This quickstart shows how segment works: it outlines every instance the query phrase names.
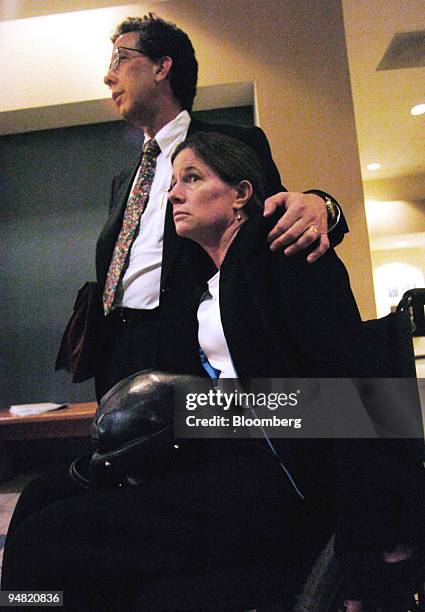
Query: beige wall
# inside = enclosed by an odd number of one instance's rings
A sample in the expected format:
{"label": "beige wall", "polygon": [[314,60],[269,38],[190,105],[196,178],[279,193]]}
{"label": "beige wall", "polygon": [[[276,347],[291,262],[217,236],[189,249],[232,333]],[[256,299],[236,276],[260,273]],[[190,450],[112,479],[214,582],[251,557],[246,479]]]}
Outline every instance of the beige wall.
{"label": "beige wall", "polygon": [[371,251],[374,285],[378,316],[386,315],[399,301],[404,291],[411,288],[425,286],[425,174],[418,174],[364,182],[366,210],[369,232],[371,240]]}
{"label": "beige wall", "polygon": [[425,174],[408,175],[378,180],[371,180],[365,181],[364,186],[365,195],[366,199],[386,201],[391,200],[423,200],[425,203]]}
{"label": "beige wall", "polygon": [[425,232],[425,199],[421,200],[367,200],[366,206],[368,226],[371,239],[381,236],[397,235],[404,234],[411,234],[419,232]]}
{"label": "beige wall", "polygon": [[[259,124],[267,133],[285,186],[292,191],[319,187],[332,193],[343,205],[351,230],[339,251],[349,269],[354,290],[364,317],[374,316],[374,303],[371,267],[346,52],[340,0],[279,0],[208,0],[139,3],[138,14],[153,10],[165,17],[174,20],[191,35],[200,63],[200,86],[246,81],[254,81]],[[105,106],[106,91],[100,89],[91,68],[75,65],[76,61],[73,49],[68,53],[73,66],[61,69],[68,81],[66,91],[74,92],[65,100],[59,82],[52,91],[50,103],[63,109],[67,101],[76,116],[76,105],[90,103],[91,112],[99,102],[99,121],[105,118],[102,110]],[[33,98],[45,91],[49,77],[49,68],[57,63],[54,53],[49,53],[50,60],[37,65],[37,79],[33,79]],[[103,12],[104,21],[93,19],[92,23],[103,23],[102,38],[112,15]],[[98,58],[98,73],[103,71],[105,62]],[[126,7],[118,6],[117,19],[121,18]],[[84,57],[85,64],[91,57],[90,46]],[[88,38],[86,33],[76,42],[84,42]],[[55,88],[62,97],[59,102]],[[25,37],[21,37],[21,44],[25,44]],[[9,72],[9,79],[16,78]]]}
{"label": "beige wall", "polygon": [[374,250],[372,253],[372,259],[374,267],[385,265],[391,263],[401,263],[409,266],[416,267],[420,270],[422,270],[425,276],[425,248],[418,248],[411,248],[388,250]]}
{"label": "beige wall", "polygon": [[376,250],[372,250],[372,259],[378,316],[384,316],[390,312],[391,308],[397,306],[404,292],[409,289],[417,287],[423,287],[425,279],[425,248],[416,247],[418,248],[412,248]]}
{"label": "beige wall", "polygon": [[[366,200],[366,209],[369,232],[371,240],[371,251],[374,285],[378,316],[384,316],[399,302],[403,292],[411,288],[425,286],[425,191],[420,192],[424,198],[419,200],[395,200],[391,198],[404,194],[401,183],[390,179],[378,181],[371,187],[367,182],[365,188],[367,193],[374,193],[377,199]],[[390,199],[378,199],[385,196]]]}

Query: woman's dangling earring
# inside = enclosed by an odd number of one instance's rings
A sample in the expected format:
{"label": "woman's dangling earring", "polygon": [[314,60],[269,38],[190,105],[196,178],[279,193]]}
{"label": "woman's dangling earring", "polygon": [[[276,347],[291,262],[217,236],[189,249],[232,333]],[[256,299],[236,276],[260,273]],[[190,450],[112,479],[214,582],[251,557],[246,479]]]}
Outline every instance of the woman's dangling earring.
{"label": "woman's dangling earring", "polygon": [[242,217],[239,210],[236,211],[235,219],[236,221],[241,222]]}

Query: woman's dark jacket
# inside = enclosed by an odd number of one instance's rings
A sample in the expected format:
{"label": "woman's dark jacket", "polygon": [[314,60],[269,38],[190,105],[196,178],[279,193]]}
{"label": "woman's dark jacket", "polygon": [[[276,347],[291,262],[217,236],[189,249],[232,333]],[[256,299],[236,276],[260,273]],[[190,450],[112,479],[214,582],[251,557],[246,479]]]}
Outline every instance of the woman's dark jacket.
{"label": "woman's dark jacket", "polygon": [[[250,220],[242,227],[230,247],[220,270],[220,310],[224,332],[239,379],[261,378],[316,377],[332,378],[345,377],[356,379],[369,376],[374,365],[366,348],[368,340],[351,290],[347,270],[332,248],[314,265],[306,263],[306,253],[290,257],[271,252],[266,243],[266,235],[276,220],[257,217]],[[275,439],[274,443],[282,459],[296,479],[306,496],[306,503],[317,507],[318,511],[335,512],[337,552],[343,556],[361,556],[406,542],[419,542],[423,533],[423,490],[422,441],[370,439],[335,440],[317,439]],[[198,295],[206,288],[201,286]]]}
{"label": "woman's dark jacket", "polygon": [[[166,212],[160,293],[160,318],[158,347],[151,366],[170,371],[186,373],[196,371],[198,366],[196,330],[193,324],[193,309],[198,307],[194,288],[199,280],[208,278],[211,265],[209,259],[200,247],[189,240],[177,236],[172,215],[172,206],[169,201]],[[140,165],[140,158],[132,168],[121,173],[115,177],[112,186],[108,218],[98,240],[96,248],[96,273],[99,295],[102,295],[107,273],[115,244],[121,228],[125,209],[134,178]],[[260,162],[265,179],[267,197],[287,189],[281,184],[279,172],[272,158],[269,144],[263,131],[257,127],[247,128],[227,125],[206,123],[192,118],[189,128],[189,135],[199,132],[218,132],[240,140],[252,149]],[[348,228],[342,213],[338,226],[329,234],[332,244],[339,244]],[[180,308],[182,293],[186,293],[189,298],[196,298],[191,310]],[[178,338],[179,349],[177,355],[170,345],[173,338]],[[316,190],[311,190],[315,193],[323,194]]]}

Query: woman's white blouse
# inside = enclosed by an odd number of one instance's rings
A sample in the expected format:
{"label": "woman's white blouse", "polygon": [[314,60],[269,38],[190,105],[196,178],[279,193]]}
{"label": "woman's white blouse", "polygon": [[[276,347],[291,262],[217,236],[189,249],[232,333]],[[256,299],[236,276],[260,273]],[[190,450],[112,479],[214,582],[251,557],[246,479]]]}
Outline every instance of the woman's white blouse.
{"label": "woman's white blouse", "polygon": [[219,378],[238,378],[232,360],[224,333],[221,320],[219,300],[219,292],[220,270],[208,281],[208,289],[202,296],[197,315],[199,327],[198,336],[199,345],[204,352],[210,364],[216,369],[220,371]]}

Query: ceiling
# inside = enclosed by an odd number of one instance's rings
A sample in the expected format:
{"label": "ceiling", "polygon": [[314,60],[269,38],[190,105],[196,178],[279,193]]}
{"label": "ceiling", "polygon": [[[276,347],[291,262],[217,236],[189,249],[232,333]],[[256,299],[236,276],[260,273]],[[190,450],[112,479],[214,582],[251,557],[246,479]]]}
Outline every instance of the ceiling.
{"label": "ceiling", "polygon": [[[400,4],[394,0],[343,0],[345,28],[362,173],[364,181],[411,175],[425,175],[425,114],[413,117],[409,110],[416,104],[425,103],[425,66],[380,71],[376,71],[395,34],[425,30],[425,0],[404,0]],[[374,162],[381,163],[381,169],[374,171],[367,170],[367,165]],[[425,44],[421,51],[422,58],[425,59]]]}
{"label": "ceiling", "polygon": [[[425,115],[412,116],[409,109],[416,104],[425,103],[425,66],[420,67],[377,71],[378,66],[396,33],[425,30],[425,0],[404,0],[400,4],[394,0],[343,0],[347,45],[362,173],[364,181],[413,176],[424,179],[421,184],[425,184]],[[31,0],[3,0],[0,4],[0,20],[16,19],[53,13],[112,6],[126,3],[119,0],[51,0],[47,2],[35,2]],[[367,170],[367,165],[373,162],[381,163],[381,168],[376,171]]]}

